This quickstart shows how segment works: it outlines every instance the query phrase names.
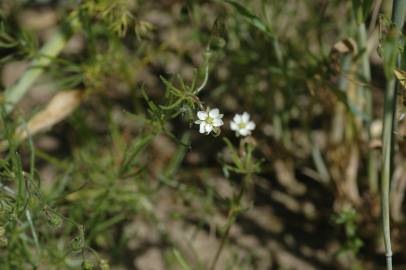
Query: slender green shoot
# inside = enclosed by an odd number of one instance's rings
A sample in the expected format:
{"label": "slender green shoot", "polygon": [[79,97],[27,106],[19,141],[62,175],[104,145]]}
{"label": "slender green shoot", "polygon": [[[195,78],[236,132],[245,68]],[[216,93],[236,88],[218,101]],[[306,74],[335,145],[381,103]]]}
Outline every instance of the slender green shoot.
{"label": "slender green shoot", "polygon": [[388,81],[386,87],[383,126],[383,159],[381,181],[381,196],[382,216],[384,239],[385,249],[386,253],[387,269],[392,270],[392,253],[390,233],[390,207],[389,203],[390,197],[390,185],[392,161],[393,154],[395,117],[396,109],[396,92],[399,84],[396,82],[392,73],[390,72],[393,68],[393,59],[396,59],[396,66],[400,67],[401,57],[398,51],[398,31],[403,27],[406,9],[406,0],[393,0],[392,15],[392,21],[395,25],[396,29],[392,29],[393,31],[391,38],[388,42],[388,45],[384,48],[384,52],[387,59],[384,59],[385,63],[386,74]]}

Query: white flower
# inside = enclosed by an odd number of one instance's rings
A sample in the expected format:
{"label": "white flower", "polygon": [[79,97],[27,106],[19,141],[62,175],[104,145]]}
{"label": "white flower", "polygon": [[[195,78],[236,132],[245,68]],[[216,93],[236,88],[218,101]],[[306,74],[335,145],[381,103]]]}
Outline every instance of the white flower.
{"label": "white flower", "polygon": [[214,130],[216,133],[219,131],[219,127],[223,125],[223,121],[222,120],[223,114],[219,114],[219,109],[215,108],[210,110],[204,111],[198,111],[197,114],[198,119],[194,122],[199,125],[199,132],[202,133],[210,134],[210,132]]}
{"label": "white flower", "polygon": [[246,136],[251,135],[251,133],[255,128],[256,124],[252,121],[250,121],[250,115],[246,112],[245,111],[242,115],[238,114],[235,115],[233,119],[230,123],[230,128],[234,131],[235,131],[237,136]]}

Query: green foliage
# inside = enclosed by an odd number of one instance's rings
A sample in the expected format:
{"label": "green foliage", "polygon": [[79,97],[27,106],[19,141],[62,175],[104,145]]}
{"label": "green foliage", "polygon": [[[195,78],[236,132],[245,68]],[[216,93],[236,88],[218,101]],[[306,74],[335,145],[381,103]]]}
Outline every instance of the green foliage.
{"label": "green foliage", "polygon": [[233,6],[239,14],[243,16],[247,21],[249,23],[272,39],[274,38],[274,34],[268,25],[265,24],[260,18],[253,14],[246,8],[237,1],[233,0],[225,0],[225,2]]}
{"label": "green foliage", "polygon": [[396,64],[397,55],[399,54],[400,50],[399,44],[398,42],[398,38],[400,34],[399,30],[395,25],[391,25],[387,30],[384,37],[382,39],[381,48],[382,57],[384,61],[383,68],[384,66],[384,71],[385,75],[388,79],[393,77],[393,69],[395,68]]}
{"label": "green foliage", "polygon": [[343,252],[350,251],[356,255],[360,249],[363,245],[363,241],[359,238],[358,233],[358,229],[357,222],[359,218],[357,213],[355,209],[349,208],[351,209],[345,209],[343,210],[335,216],[333,218],[334,223],[342,227],[343,227],[346,237],[347,241],[342,247],[340,253]]}
{"label": "green foliage", "polygon": [[83,2],[79,9],[79,13],[81,13],[81,16],[87,19],[87,15],[88,16],[102,22],[107,25],[109,30],[121,37],[125,36],[127,34],[128,28],[132,26],[133,22],[133,17],[129,8],[129,1],[117,0],[110,1],[108,0],[96,1],[98,0],[92,0]]}
{"label": "green foliage", "polygon": [[[337,1],[277,1],[255,0],[188,1],[102,0],[70,1],[7,1],[0,2],[0,63],[4,96],[0,98],[0,269],[144,269],[143,259],[150,256],[165,269],[299,269],[305,264],[315,268],[348,268],[350,264],[371,265],[382,248],[378,246],[362,247],[376,238],[380,226],[371,222],[377,218],[372,206],[358,213],[352,208],[340,212],[333,219],[335,226],[326,218],[341,205],[360,206],[374,203],[377,198],[368,188],[365,157],[374,153],[377,161],[381,157],[368,128],[381,112],[381,73],[367,80],[360,75],[360,60],[364,54],[369,67],[368,51],[364,48],[335,52],[347,41],[355,40],[359,24],[370,21],[373,0]],[[74,89],[84,96],[76,110],[44,131],[30,133],[24,142],[17,137],[22,127],[29,131],[35,115],[46,106],[50,96],[68,89]],[[397,53],[404,53],[401,30],[381,15],[378,50],[383,61],[384,77],[392,79]],[[196,112],[219,107],[225,124],[212,137],[200,134],[195,123]],[[233,115],[248,112],[257,125],[251,137],[236,138],[228,126]],[[353,255],[347,264],[330,259],[337,251]],[[400,145],[396,165],[401,168],[404,159]],[[359,226],[366,223],[373,229],[362,231]],[[368,93],[375,98],[373,103],[365,98]],[[20,75],[19,65],[29,67]],[[43,23],[31,28],[31,20]],[[366,32],[365,42],[374,39]]]}
{"label": "green foliage", "polygon": [[228,149],[230,152],[233,163],[232,165],[224,164],[223,171],[227,177],[230,171],[235,172],[241,174],[252,175],[260,172],[260,163],[254,159],[253,154],[255,147],[253,143],[249,141],[245,140],[241,140],[239,149],[238,151],[226,137],[224,140],[227,145]]}
{"label": "green foliage", "polygon": [[369,14],[373,4],[373,0],[352,0],[353,13],[355,14],[358,24],[366,20],[368,15]]}

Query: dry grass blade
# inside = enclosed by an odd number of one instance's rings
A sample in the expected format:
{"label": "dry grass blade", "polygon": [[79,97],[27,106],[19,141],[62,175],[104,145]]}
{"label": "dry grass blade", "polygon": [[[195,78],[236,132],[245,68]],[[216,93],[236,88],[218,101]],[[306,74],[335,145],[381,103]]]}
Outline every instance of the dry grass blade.
{"label": "dry grass blade", "polygon": [[[49,102],[46,107],[31,118],[27,124],[19,127],[16,131],[16,138],[20,141],[26,139],[29,135],[33,135],[50,128],[56,124],[60,122],[70,115],[80,104],[84,96],[82,91],[76,90],[71,90],[67,91],[63,91],[56,94]],[[1,142],[0,146],[0,150],[4,150],[8,147],[6,142]]]}
{"label": "dry grass blade", "polygon": [[394,68],[394,74],[395,76],[398,80],[400,84],[403,88],[406,88],[406,72],[396,68],[395,70]]}
{"label": "dry grass blade", "polygon": [[21,127],[17,129],[16,133],[17,137],[21,140],[25,139],[29,134],[33,135],[39,132],[47,129],[58,123],[64,119],[72,113],[79,105],[83,97],[82,91],[76,90],[70,90],[61,92],[54,96],[43,110],[37,113],[28,123],[26,127]]}

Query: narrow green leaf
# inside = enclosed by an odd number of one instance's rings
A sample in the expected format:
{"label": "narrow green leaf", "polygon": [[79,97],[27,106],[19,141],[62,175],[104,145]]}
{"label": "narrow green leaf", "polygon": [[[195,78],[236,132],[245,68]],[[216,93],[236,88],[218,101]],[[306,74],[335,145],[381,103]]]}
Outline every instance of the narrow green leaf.
{"label": "narrow green leaf", "polygon": [[225,0],[225,2],[233,6],[239,14],[243,16],[251,25],[255,27],[262,32],[272,39],[276,38],[275,37],[274,32],[273,34],[271,30],[266,24],[265,25],[261,19],[252,13],[242,5],[238,2],[234,0]]}

